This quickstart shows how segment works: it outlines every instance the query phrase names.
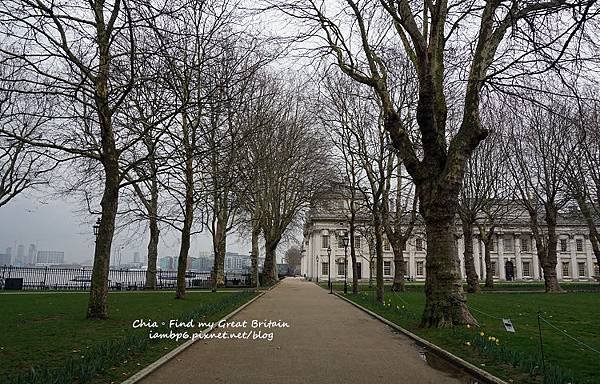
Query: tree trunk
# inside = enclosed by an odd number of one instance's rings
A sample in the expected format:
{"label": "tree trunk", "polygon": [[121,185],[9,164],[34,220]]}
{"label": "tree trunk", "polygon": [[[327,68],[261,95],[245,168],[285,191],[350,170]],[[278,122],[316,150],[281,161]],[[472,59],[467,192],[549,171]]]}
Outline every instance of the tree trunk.
{"label": "tree trunk", "polygon": [[[470,313],[466,305],[466,298],[463,291],[459,270],[460,266],[455,239],[455,210],[459,203],[454,201],[459,197],[448,191],[439,191],[439,186],[430,186],[426,189],[420,186],[419,191],[421,192],[419,196],[422,214],[425,222],[427,237],[426,275],[425,289],[426,295],[426,301],[421,323],[425,327],[449,327],[460,324],[467,324],[476,325],[477,322]],[[440,195],[434,194],[437,188]]]}
{"label": "tree trunk", "polygon": [[187,268],[187,262],[190,245],[192,217],[191,214],[192,207],[186,205],[186,210],[191,210],[185,213],[184,225],[181,234],[181,242],[178,260],[176,299],[181,299],[185,298],[186,288],[186,283],[185,276]]}
{"label": "tree trunk", "polygon": [[[226,231],[228,214],[227,213],[227,207],[222,207],[216,212],[217,218],[216,227],[213,233],[213,241],[214,261],[212,273],[212,291],[215,292],[219,287],[223,287],[225,284],[225,277],[224,270],[226,247]],[[215,205],[219,201],[215,197]]]}
{"label": "tree trunk", "polygon": [[[546,218],[548,237],[548,242],[546,247],[541,248],[546,251],[541,254],[540,262],[544,276],[545,286],[545,291],[549,293],[558,293],[563,291],[558,282],[556,270],[557,262],[557,253],[558,239],[556,233],[556,210],[547,207]],[[539,247],[538,249],[538,257],[540,257]]]}
{"label": "tree trunk", "polygon": [[278,243],[268,239],[266,239],[265,244],[265,257],[263,271],[264,284],[269,285],[274,284],[278,279],[277,271],[276,266],[276,250]]}
{"label": "tree trunk", "polygon": [[251,286],[257,288],[260,286],[258,268],[259,250],[259,246],[260,226],[257,224],[253,224],[252,228],[251,237],[252,250],[251,259]]}
{"label": "tree trunk", "polygon": [[110,257],[116,217],[118,208],[119,178],[118,164],[115,157],[114,161],[105,160],[105,174],[106,176],[104,190],[101,202],[102,211],[100,225],[96,239],[93,269],[91,280],[90,294],[87,312],[87,318],[102,319],[108,318],[107,298]]}
{"label": "tree trunk", "polygon": [[468,221],[464,220],[462,222],[462,226],[464,242],[464,259],[467,281],[468,286],[467,291],[471,293],[475,293],[480,292],[479,282],[479,278],[476,271],[473,252],[473,223]]}
{"label": "tree trunk", "polygon": [[212,273],[212,291],[216,292],[217,288],[225,286],[225,275],[224,270],[226,247],[226,234],[224,230],[224,226],[218,224],[217,227],[218,227],[214,241],[216,242],[213,247],[214,251],[214,261]]}
{"label": "tree trunk", "polygon": [[[96,239],[94,258],[94,263],[91,280],[90,294],[87,313],[88,318],[104,319],[108,317],[107,299],[110,256],[118,205],[120,177],[119,166],[119,155],[116,149],[115,136],[112,125],[111,110],[109,103],[108,78],[109,74],[111,57],[109,51],[110,44],[107,35],[99,32],[98,40],[99,48],[99,64],[95,87],[95,102],[101,134],[102,155],[101,159],[105,173],[104,189],[101,201],[102,211],[100,225]],[[103,29],[102,24],[98,27]]]}
{"label": "tree trunk", "polygon": [[488,288],[494,288],[494,282],[493,275],[494,277],[494,272],[492,268],[491,257],[490,243],[493,241],[491,237],[490,239],[483,241],[485,246],[484,257],[486,266],[485,287]]}
{"label": "tree trunk", "polygon": [[404,277],[406,273],[405,267],[405,263],[403,255],[403,249],[404,245],[402,241],[390,241],[394,255],[394,278],[392,287],[392,291],[397,292],[401,292],[405,291],[405,281]]}
{"label": "tree trunk", "polygon": [[153,290],[156,289],[156,285],[157,263],[158,253],[159,231],[156,213],[151,215],[149,221],[150,233],[150,237],[148,245],[148,261],[146,275],[145,289]]}
{"label": "tree trunk", "polygon": [[383,264],[383,228],[380,215],[377,208],[374,217],[375,246],[376,275],[376,300],[381,303],[385,302],[384,301],[384,287]]}
{"label": "tree trunk", "polygon": [[184,111],[182,119],[182,127],[185,162],[184,177],[185,175],[185,206],[183,227],[181,233],[181,242],[178,263],[176,298],[181,299],[185,298],[186,282],[185,277],[187,266],[187,262],[190,245],[191,230],[193,221],[194,205],[194,198],[193,194],[194,190],[193,163],[193,147],[190,141],[189,128],[187,122],[187,116]]}
{"label": "tree trunk", "polygon": [[355,242],[355,234],[356,232],[354,220],[354,212],[352,212],[350,222],[350,244],[352,268],[352,293],[355,294],[359,293],[358,278],[357,259],[356,255]]}

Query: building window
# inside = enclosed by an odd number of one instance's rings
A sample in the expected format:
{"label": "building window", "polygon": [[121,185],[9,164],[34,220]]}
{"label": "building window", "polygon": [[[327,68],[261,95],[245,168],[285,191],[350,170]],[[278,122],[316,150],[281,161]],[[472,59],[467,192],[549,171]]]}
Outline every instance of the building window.
{"label": "building window", "polygon": [[323,235],[321,236],[322,240],[322,248],[327,249],[325,248],[329,248],[329,235]]}
{"label": "building window", "polygon": [[423,240],[421,238],[417,238],[416,241],[416,251],[423,251]]}
{"label": "building window", "polygon": [[521,238],[521,251],[524,252],[529,252],[529,239],[527,238]]}
{"label": "building window", "polygon": [[407,249],[407,241],[404,241],[402,248],[403,251],[406,251]]}
{"label": "building window", "polygon": [[419,276],[423,276],[424,274],[424,262],[422,261],[417,261],[416,266],[416,275]]}
{"label": "building window", "polygon": [[338,210],[343,210],[345,208],[344,205],[344,201],[342,200],[338,200],[337,202],[336,200],[336,205]]}
{"label": "building window", "polygon": [[337,248],[344,248],[343,241],[343,236],[337,235],[336,234],[337,244]]}
{"label": "building window", "polygon": [[585,262],[579,262],[578,265],[578,276],[581,277],[586,277],[586,266]]}
{"label": "building window", "polygon": [[600,271],[598,263],[594,263],[594,276],[600,276]]}
{"label": "building window", "polygon": [[344,264],[345,263],[341,262],[337,264],[337,274],[343,276],[344,274]]}
{"label": "building window", "polygon": [[513,239],[511,238],[506,238],[504,241],[504,247],[505,251],[509,252],[513,252]]}
{"label": "building window", "polygon": [[384,261],[384,275],[388,276],[391,275],[391,261]]}
{"label": "building window", "polygon": [[530,262],[526,261],[528,262],[523,262],[522,265],[523,276],[525,277],[529,277],[531,276],[530,267]]}
{"label": "building window", "polygon": [[494,252],[495,250],[495,243],[494,239],[491,239],[489,243],[489,246],[490,252]]}
{"label": "building window", "polygon": [[583,240],[581,239],[576,239],[576,248],[577,252],[583,252]]}
{"label": "building window", "polygon": [[391,248],[389,240],[386,238],[385,238],[383,243],[383,247],[384,251],[390,251]]}
{"label": "building window", "polygon": [[498,275],[497,267],[497,263],[494,261],[491,262],[492,276],[495,277]]}
{"label": "building window", "polygon": [[360,249],[361,247],[361,237],[359,236],[354,236],[354,241],[355,249]]}
{"label": "building window", "polygon": [[328,262],[325,262],[321,264],[322,268],[322,275],[328,275],[329,273],[329,266]]}
{"label": "building window", "polygon": [[567,240],[568,239],[560,239],[560,251],[562,252],[566,252],[568,251]]}
{"label": "building window", "polygon": [[565,276],[570,276],[569,266],[569,262],[562,262],[562,274],[565,278]]}

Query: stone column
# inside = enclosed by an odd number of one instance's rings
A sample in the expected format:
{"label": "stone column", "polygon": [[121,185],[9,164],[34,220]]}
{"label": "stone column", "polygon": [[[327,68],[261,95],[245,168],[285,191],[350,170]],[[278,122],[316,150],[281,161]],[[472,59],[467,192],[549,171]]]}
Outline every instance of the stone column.
{"label": "stone column", "polygon": [[560,250],[560,236],[558,236],[558,241],[557,248],[558,246],[557,253],[557,259],[556,270],[557,278],[560,282],[563,278],[562,269],[562,253]]}
{"label": "stone column", "polygon": [[569,234],[569,240],[571,269],[571,276],[572,280],[578,280],[579,278],[576,249],[576,240],[574,235],[573,234]]}
{"label": "stone column", "polygon": [[474,237],[473,240],[473,253],[475,269],[478,276],[481,281],[481,277],[482,278],[480,262],[481,262],[480,246],[480,242],[478,238],[479,237]]}
{"label": "stone column", "polygon": [[541,277],[540,272],[539,259],[537,253],[537,245],[535,240],[531,239],[532,258],[533,268],[533,276],[535,280],[539,280]]}
{"label": "stone column", "polygon": [[521,248],[520,233],[515,233],[513,239],[513,243],[515,258],[515,270],[516,268],[515,278],[518,280],[522,280],[523,276],[522,271],[523,273],[521,253]]}
{"label": "stone column", "polygon": [[465,279],[466,274],[465,272],[465,268],[464,251],[465,249],[463,236],[455,236],[458,253],[458,257],[460,265],[459,271],[461,279]]}
{"label": "stone column", "polygon": [[499,270],[499,276],[500,280],[506,280],[505,270],[504,265],[505,264],[504,259],[504,243],[503,239],[504,235],[500,232],[497,236],[498,241],[497,248],[497,263]]}
{"label": "stone column", "polygon": [[486,263],[485,258],[485,245],[482,240],[478,240],[479,247],[480,253],[480,276],[482,280],[485,280]]}
{"label": "stone column", "polygon": [[407,249],[409,254],[409,258],[408,273],[412,278],[416,278],[416,271],[415,250],[416,245],[415,242],[414,237],[411,237],[407,242]]}
{"label": "stone column", "polygon": [[588,279],[592,279],[594,275],[594,259],[592,245],[588,235],[585,235],[584,247],[586,247],[584,249],[586,253],[586,259],[588,274]]}

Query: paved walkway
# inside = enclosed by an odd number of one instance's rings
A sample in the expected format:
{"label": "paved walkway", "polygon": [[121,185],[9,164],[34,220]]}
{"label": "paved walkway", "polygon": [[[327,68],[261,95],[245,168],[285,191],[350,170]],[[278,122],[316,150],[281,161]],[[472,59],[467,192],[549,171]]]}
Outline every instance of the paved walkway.
{"label": "paved walkway", "polygon": [[[273,340],[200,340],[144,379],[141,383],[243,383],[275,383],[279,384],[296,383],[420,383],[469,383],[468,379],[453,377],[428,365],[420,353],[421,349],[405,336],[395,332],[389,327],[312,283],[299,279],[287,278],[275,288],[237,314],[232,320],[239,321],[268,320],[289,322],[289,328],[261,328],[265,332],[273,332]],[[227,328],[232,332],[243,332],[244,328]],[[250,323],[245,331],[252,331]]]}

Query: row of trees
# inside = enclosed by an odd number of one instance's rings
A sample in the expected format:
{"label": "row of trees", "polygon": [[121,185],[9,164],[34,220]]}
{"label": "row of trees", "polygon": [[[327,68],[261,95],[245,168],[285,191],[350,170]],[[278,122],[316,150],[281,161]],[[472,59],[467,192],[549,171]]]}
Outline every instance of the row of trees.
{"label": "row of trees", "polygon": [[[557,227],[559,216],[581,221],[587,226],[593,252],[600,265],[600,257],[597,226],[600,215],[599,187],[597,173],[600,166],[600,125],[598,119],[598,101],[592,97],[566,92],[560,97],[543,89],[531,90],[529,101],[517,95],[487,100],[482,120],[490,133],[467,161],[454,222],[461,230],[451,229],[456,239],[464,238],[464,264],[469,292],[480,292],[480,286],[474,256],[474,241],[482,241],[485,251],[485,287],[494,287],[491,252],[497,229],[515,222],[527,222],[539,260],[547,292],[561,292],[556,273],[558,241]],[[403,290],[403,279],[406,272],[403,251],[415,225],[421,224],[417,209],[418,197],[414,181],[407,172],[384,131],[382,120],[378,116],[378,105],[374,96],[342,76],[324,85],[323,91],[328,111],[323,114],[340,163],[345,166],[340,171],[345,182],[340,196],[350,201],[346,214],[350,229],[350,239],[358,233],[368,240],[376,265],[377,299],[383,301],[383,235],[387,238],[393,252],[395,268],[393,290]],[[357,262],[355,246],[351,240],[350,245],[353,266]],[[354,270],[353,290],[357,291],[357,274]],[[408,96],[412,93],[405,89],[402,94]],[[412,99],[407,97],[407,107]]]}
{"label": "row of trees", "polygon": [[258,284],[259,237],[263,238],[266,252],[263,270],[266,284],[276,279],[276,247],[303,210],[328,181],[327,148],[309,114],[303,89],[282,78],[268,66],[279,54],[276,47],[240,29],[239,3],[198,0],[158,2],[124,1],[56,2],[20,0],[3,2],[0,8],[0,64],[2,78],[1,97],[2,202],[38,182],[55,167],[65,164],[51,181],[82,195],[91,212],[100,214],[87,317],[106,318],[109,262],[114,232],[119,223],[135,223],[149,229],[147,288],[156,288],[156,266],[161,230],[177,231],[180,237],[176,298],[185,298],[185,273],[192,235],[205,230],[211,234],[215,258],[212,276],[213,290],[224,283],[224,258],[228,234],[235,229],[248,229],[252,238],[252,284]]}
{"label": "row of trees", "polygon": [[[426,230],[427,252],[426,304],[422,318],[422,326],[437,327],[476,323],[467,306],[460,279],[455,234],[455,219],[459,209],[459,198],[472,154],[490,132],[482,117],[486,99],[499,94],[515,94],[528,86],[527,79],[537,78],[547,72],[559,73],[558,79],[573,81],[573,75],[596,64],[596,47],[592,37],[599,10],[595,1],[518,1],[512,0],[478,1],[341,0],[337,2],[270,0],[271,7],[284,13],[310,36],[314,36],[316,49],[325,58],[332,60],[346,78],[368,90],[360,93],[373,95],[377,107],[371,117],[371,136],[385,130],[390,145],[414,184],[419,212]],[[385,184],[381,179],[378,185],[371,183],[376,248],[380,247],[382,209],[378,209]],[[408,109],[405,104],[406,86],[402,79],[405,73],[411,73],[410,80],[416,89],[414,101]],[[397,64],[403,57],[409,68]],[[379,281],[378,298],[382,298],[382,287]],[[377,271],[381,274],[381,260],[377,260]],[[395,169],[394,165],[377,169]],[[355,148],[351,141],[346,148]]]}

